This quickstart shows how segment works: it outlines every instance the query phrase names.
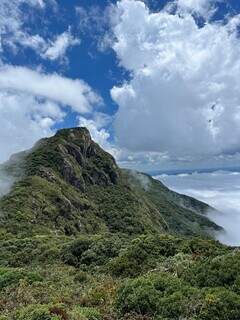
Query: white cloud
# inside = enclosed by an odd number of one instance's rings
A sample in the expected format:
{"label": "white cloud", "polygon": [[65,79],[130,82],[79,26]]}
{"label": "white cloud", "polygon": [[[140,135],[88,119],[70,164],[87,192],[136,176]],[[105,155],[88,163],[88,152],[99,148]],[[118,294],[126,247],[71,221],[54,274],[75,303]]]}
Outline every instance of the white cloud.
{"label": "white cloud", "polygon": [[79,123],[78,123],[80,127],[86,127],[90,132],[92,139],[97,143],[105,150],[114,156],[117,160],[120,158],[121,150],[114,146],[114,144],[110,142],[110,133],[103,127],[105,127],[112,121],[111,117],[110,117],[105,114],[99,113],[95,113],[92,119],[87,119],[81,116],[79,118]]}
{"label": "white cloud", "polygon": [[54,0],[2,0],[0,3],[0,138],[0,147],[1,151],[0,162],[5,161],[11,154],[25,149],[30,147],[40,138],[51,135],[53,133],[55,125],[64,120],[65,113],[72,110],[78,114],[84,114],[92,112],[93,108],[102,104],[102,100],[100,96],[93,91],[85,82],[79,79],[74,80],[62,76],[58,74],[49,74],[45,73],[40,70],[36,71],[26,67],[7,65],[6,60],[5,51],[6,47],[11,48],[14,52],[27,47],[33,49],[40,57],[52,60],[57,60],[66,59],[65,55],[68,48],[80,42],[73,37],[70,26],[67,31],[57,36],[53,39],[40,37],[40,34],[32,34],[30,30],[24,26],[28,16],[23,10],[23,4],[31,6],[30,10],[31,14],[42,14],[44,9],[49,9],[49,5],[56,8],[57,4]]}
{"label": "white cloud", "polygon": [[43,99],[39,99],[36,97],[23,93],[14,93],[0,90],[0,147],[1,151],[0,158],[0,162],[7,160],[11,154],[30,148],[37,140],[45,136],[49,136],[53,133],[52,126],[63,119],[64,113],[58,105],[51,101]]}
{"label": "white cloud", "polygon": [[176,0],[176,3],[180,12],[182,11],[184,12],[185,11],[198,14],[206,18],[208,18],[212,16],[216,9],[215,8],[214,4],[221,1],[222,0]]}
{"label": "white cloud", "polygon": [[[88,41],[92,40],[94,45],[94,49],[103,52],[107,50],[111,47],[112,39],[110,36],[110,33],[106,32],[106,30],[109,30],[109,19],[111,15],[111,11],[115,7],[107,6],[104,11],[101,6],[97,5],[90,5],[87,9],[81,6],[77,6],[75,9],[77,15],[79,19],[78,26],[79,24],[79,32],[83,37],[86,36],[88,37]],[[95,54],[92,51],[91,54]]]}
{"label": "white cloud", "polygon": [[[28,18],[29,13],[23,12],[23,4],[30,6],[32,11],[36,14],[44,12],[48,8],[47,4],[56,9],[58,4],[53,0],[1,0],[0,5],[0,60],[2,60],[5,55],[5,49],[10,48],[14,53],[26,48],[30,48],[35,51],[35,53],[43,58],[55,60],[62,58],[69,46],[75,45],[80,42],[72,36],[70,29],[62,34],[55,37],[55,41],[50,38],[45,38],[38,34],[33,34],[24,25]],[[35,12],[34,10],[40,10]]]}
{"label": "white cloud", "polygon": [[213,212],[209,212],[209,217],[217,223],[225,228],[226,233],[218,234],[218,238],[221,242],[232,245],[240,245],[240,239],[239,229],[240,225],[240,207],[239,203],[240,191],[240,172],[217,171],[212,173],[197,173],[181,175],[163,175],[156,177],[163,182],[170,188],[180,193],[189,195],[207,203],[220,211],[220,213]]}
{"label": "white cloud", "polygon": [[26,31],[25,31],[23,27],[24,21],[24,17],[23,13],[21,9],[21,5],[24,4],[30,5],[37,8],[42,9],[45,7],[45,2],[41,0],[1,0],[0,5],[0,37],[1,51],[3,51],[3,46],[8,45],[16,50],[16,45],[20,44],[24,46],[28,46],[34,49],[38,49],[45,44],[45,40],[38,35],[31,35]]}
{"label": "white cloud", "polygon": [[43,57],[51,60],[55,60],[64,58],[66,52],[69,48],[74,46],[80,44],[80,40],[73,37],[73,35],[71,33],[70,28],[69,30],[57,36],[54,42],[51,42],[51,43],[47,49],[42,55]]}
{"label": "white cloud", "polygon": [[120,146],[134,152],[167,152],[171,157],[198,158],[209,157],[224,153],[233,153],[240,150],[240,93],[238,84],[240,71],[240,44],[235,27],[240,23],[238,17],[234,17],[227,24],[213,23],[208,23],[202,27],[198,26],[191,14],[185,13],[181,15],[169,13],[165,10],[155,13],[151,13],[143,2],[139,1],[123,0],[117,3],[115,21],[112,27],[116,41],[113,46],[121,65],[131,73],[131,80],[120,87],[114,87],[111,92],[113,98],[119,106],[114,123],[117,140]]}
{"label": "white cloud", "polygon": [[102,103],[101,99],[83,80],[73,80],[54,74],[45,74],[23,67],[4,66],[0,68],[0,89],[17,91],[27,93],[31,95],[40,96],[71,107],[75,111],[82,113],[90,112],[93,106]]}
{"label": "white cloud", "polygon": [[137,167],[140,171],[143,167],[145,169],[150,167],[151,169],[156,166],[161,162],[168,160],[167,155],[163,153],[145,152],[132,152],[124,148],[119,148],[116,144],[110,133],[107,128],[112,122],[113,118],[103,113],[95,112],[88,119],[82,116],[78,116],[78,126],[85,127],[89,130],[93,140],[97,143],[105,150],[111,154],[118,162],[119,166],[124,167],[136,169]]}
{"label": "white cloud", "polygon": [[43,137],[53,134],[53,127],[64,119],[67,106],[71,107],[72,110],[80,114],[91,112],[94,106],[101,103],[101,98],[84,82],[80,80],[72,80],[56,74],[50,75],[31,70],[23,67],[4,66],[0,68],[0,147],[1,153],[0,158],[0,162],[4,161],[13,153],[23,150],[32,146],[34,142]]}
{"label": "white cloud", "polygon": [[88,128],[94,141],[100,144],[102,147],[106,147],[106,146],[108,143],[108,139],[110,138],[110,134],[102,127],[106,124],[103,124],[99,123],[98,119],[87,119],[81,116],[79,118],[79,126]]}

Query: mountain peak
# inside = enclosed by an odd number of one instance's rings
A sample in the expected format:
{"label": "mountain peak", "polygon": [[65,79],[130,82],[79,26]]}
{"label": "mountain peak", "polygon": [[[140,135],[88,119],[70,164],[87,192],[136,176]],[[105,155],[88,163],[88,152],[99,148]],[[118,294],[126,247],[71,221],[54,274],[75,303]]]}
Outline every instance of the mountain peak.
{"label": "mountain peak", "polygon": [[26,170],[30,175],[37,174],[48,178],[47,172],[51,171],[50,175],[52,178],[52,173],[56,174],[62,178],[68,183],[84,192],[87,185],[111,185],[117,183],[119,174],[117,165],[113,157],[105,151],[96,143],[92,140],[89,131],[83,127],[76,127],[78,128],[63,129],[58,131],[55,136],[41,140],[27,157],[26,160]]}
{"label": "mountain peak", "polygon": [[[0,231],[1,226],[9,232],[15,234],[19,233],[27,235],[31,232],[36,234],[55,231],[69,235],[80,233],[117,232],[132,234],[151,232],[163,233],[168,232],[190,235],[208,234],[208,229],[219,230],[217,226],[202,215],[209,207],[197,201],[177,194],[170,191],[159,182],[149,177],[136,174],[120,169],[112,156],[91,139],[88,129],[80,127],[60,130],[52,137],[40,140],[33,149],[21,154],[19,167],[18,157],[8,163],[8,172],[20,172],[16,183],[9,194],[0,200]],[[148,179],[147,189],[143,182]]]}
{"label": "mountain peak", "polygon": [[55,136],[56,137],[62,137],[69,140],[84,140],[88,141],[92,140],[91,137],[89,130],[85,127],[71,127],[73,128],[62,129],[58,130]]}

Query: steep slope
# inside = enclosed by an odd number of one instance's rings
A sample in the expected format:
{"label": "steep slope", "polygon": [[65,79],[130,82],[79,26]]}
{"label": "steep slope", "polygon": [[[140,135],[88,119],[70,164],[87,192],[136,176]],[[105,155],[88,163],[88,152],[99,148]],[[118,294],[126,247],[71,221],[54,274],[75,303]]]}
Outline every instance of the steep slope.
{"label": "steep slope", "polygon": [[169,189],[161,182],[143,173],[126,170],[126,172],[129,182],[137,188],[139,193],[143,192],[142,196],[147,197],[148,200],[156,206],[159,212],[166,222],[171,233],[182,235],[204,235],[209,230],[210,234],[213,229],[217,230],[221,230],[221,228],[215,225],[208,219],[204,215],[210,210],[215,210],[206,204],[191,197],[174,192]]}
{"label": "steep slope", "polygon": [[15,177],[16,181],[10,193],[4,196],[0,201],[0,227],[2,232],[22,235],[47,234],[72,235],[88,233],[92,234],[108,232],[118,232],[130,234],[153,233],[175,233],[185,235],[207,235],[208,231],[220,230],[220,228],[201,214],[208,210],[208,206],[194,199],[174,193],[167,188],[161,183],[147,176],[143,176],[149,181],[146,188],[142,183],[142,175],[133,173],[119,168],[112,156],[103,150],[93,141],[87,129],[83,128],[62,129],[53,137],[40,140],[33,149],[13,157],[1,169]]}

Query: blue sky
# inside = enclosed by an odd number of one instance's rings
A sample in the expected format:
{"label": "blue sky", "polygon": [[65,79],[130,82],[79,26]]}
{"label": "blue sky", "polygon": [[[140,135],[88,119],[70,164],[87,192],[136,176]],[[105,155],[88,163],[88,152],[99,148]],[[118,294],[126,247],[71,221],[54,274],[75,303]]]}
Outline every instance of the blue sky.
{"label": "blue sky", "polygon": [[92,134],[93,138],[116,157],[120,165],[147,171],[155,170],[238,166],[239,161],[240,142],[240,93],[237,86],[240,75],[240,44],[239,40],[240,12],[240,3],[235,0],[191,0],[159,1],[122,0],[118,1],[76,0],[1,0],[0,7],[0,144],[1,151],[0,162],[6,160],[11,154],[31,147],[40,137],[53,135],[56,129],[81,125],[87,126]]}

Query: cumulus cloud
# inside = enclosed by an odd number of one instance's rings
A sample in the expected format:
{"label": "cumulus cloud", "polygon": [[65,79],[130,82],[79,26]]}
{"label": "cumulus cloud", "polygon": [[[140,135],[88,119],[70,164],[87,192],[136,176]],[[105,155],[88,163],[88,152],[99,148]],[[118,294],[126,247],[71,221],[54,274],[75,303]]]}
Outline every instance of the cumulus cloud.
{"label": "cumulus cloud", "polygon": [[114,159],[120,160],[120,156],[122,152],[120,149],[115,146],[113,142],[110,142],[110,134],[106,128],[112,120],[111,117],[106,115],[107,114],[99,113],[94,113],[91,119],[88,119],[82,116],[81,116],[77,119],[79,120],[78,125],[81,127],[86,127],[89,131],[91,135],[93,140],[99,144],[102,148],[111,154],[116,158]]}
{"label": "cumulus cloud", "polygon": [[[113,48],[117,55],[120,64],[131,73],[131,80],[118,87],[114,87],[111,92],[112,97],[119,106],[114,123],[118,143],[122,147],[135,152],[159,152],[166,153],[171,157],[189,157],[194,158],[215,156],[221,154],[232,154],[239,151],[240,131],[239,121],[240,117],[240,93],[238,87],[240,68],[240,44],[237,33],[237,27],[239,23],[239,17],[235,16],[226,23],[207,23],[201,28],[188,10],[181,14],[170,14],[166,9],[152,14],[142,1],[121,0],[116,4],[112,28],[115,38]],[[192,3],[186,1],[179,4]]]}
{"label": "cumulus cloud", "polygon": [[179,12],[186,12],[195,13],[202,16],[203,17],[207,18],[211,17],[214,13],[216,9],[214,5],[215,5],[215,3],[222,1],[220,0],[176,0],[176,2],[175,2],[178,8]]}
{"label": "cumulus cloud", "polygon": [[55,74],[47,74],[35,71],[25,67],[14,67],[8,65],[0,68],[0,89],[9,90],[28,93],[34,95],[39,96],[53,100],[64,105],[71,106],[74,111],[84,113],[92,111],[92,105],[101,104],[101,99],[83,80],[74,80]]}
{"label": "cumulus cloud", "polygon": [[13,153],[31,147],[36,141],[44,136],[50,136],[53,132],[53,127],[64,119],[66,107],[70,107],[79,114],[91,112],[94,106],[101,103],[101,98],[84,82],[80,80],[72,80],[56,74],[51,75],[31,70],[24,67],[2,66],[0,70],[0,148],[2,151],[0,157],[0,162],[6,160]]}
{"label": "cumulus cloud", "polygon": [[0,91],[0,147],[1,151],[0,158],[0,162],[4,162],[14,153],[30,148],[36,141],[44,136],[49,136],[53,133],[52,126],[63,119],[64,113],[56,103],[43,99],[39,99],[36,97],[22,93],[16,93]]}
{"label": "cumulus cloud", "polygon": [[51,43],[47,49],[42,55],[43,57],[54,61],[54,60],[66,58],[65,56],[66,52],[69,48],[74,46],[80,44],[80,40],[73,37],[71,33],[70,28],[69,30],[56,37],[55,41],[51,42]]}
{"label": "cumulus cloud", "polygon": [[148,153],[142,152],[132,152],[125,148],[120,148],[116,143],[114,139],[111,135],[109,131],[109,127],[113,121],[113,117],[107,115],[103,113],[98,112],[94,112],[91,116],[87,118],[83,116],[78,116],[78,125],[82,127],[86,127],[90,132],[93,140],[99,144],[102,148],[111,154],[117,161],[120,166],[123,167],[142,170],[148,168],[156,167],[160,162],[168,161],[168,157],[165,153],[161,153],[149,152]]}
{"label": "cumulus cloud", "polygon": [[163,182],[170,188],[180,193],[191,196],[207,203],[220,211],[218,212],[209,212],[209,218],[218,224],[224,227],[225,232],[217,235],[217,238],[223,243],[231,245],[240,245],[240,239],[239,229],[240,223],[240,207],[239,203],[240,191],[240,172],[217,171],[210,173],[199,173],[172,175],[162,175],[155,177]]}

